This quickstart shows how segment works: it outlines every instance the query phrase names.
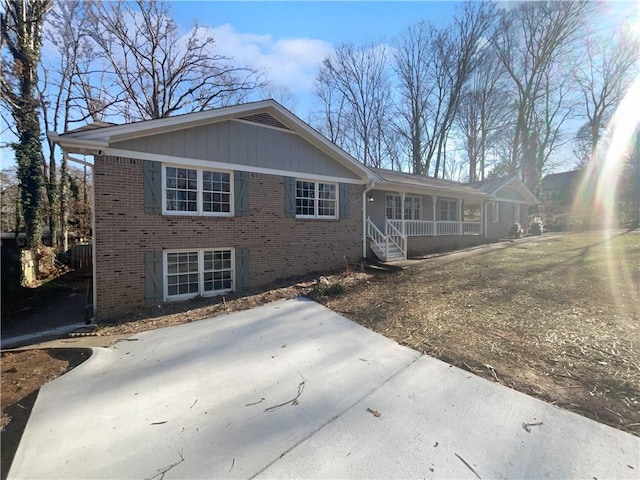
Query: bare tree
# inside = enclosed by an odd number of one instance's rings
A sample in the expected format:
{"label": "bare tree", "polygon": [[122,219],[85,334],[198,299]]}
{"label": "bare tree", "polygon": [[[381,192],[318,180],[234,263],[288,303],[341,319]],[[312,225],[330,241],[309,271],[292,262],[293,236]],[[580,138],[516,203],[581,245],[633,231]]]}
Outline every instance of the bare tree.
{"label": "bare tree", "polygon": [[461,10],[456,13],[453,26],[446,32],[438,49],[439,59],[448,66],[446,73],[449,78],[449,84],[448,95],[437,135],[436,161],[434,175],[437,177],[446,152],[446,143],[458,110],[464,86],[481,60],[483,51],[489,44],[488,39],[492,34],[491,30],[496,9],[494,3],[488,2],[477,2],[467,1],[463,5]]}
{"label": "bare tree", "polygon": [[432,87],[428,79],[429,65],[433,60],[431,49],[432,38],[435,29],[424,22],[420,22],[408,27],[403,35],[397,43],[394,58],[394,71],[397,78],[399,98],[395,110],[394,130],[410,145],[410,162],[412,174],[428,174],[430,157],[424,162],[428,132],[426,122],[426,114]]}
{"label": "bare tree", "polygon": [[444,169],[443,163],[446,157],[446,144],[459,108],[464,86],[477,66],[487,46],[495,13],[495,4],[487,2],[466,2],[457,12],[452,26],[442,29],[420,22],[408,28],[397,44],[394,68],[398,81],[399,102],[396,110],[399,121],[395,124],[397,131],[411,144],[411,162],[414,173],[429,174],[432,170],[432,161],[435,160],[433,175],[438,177]]}
{"label": "bare tree", "polygon": [[337,48],[332,56],[324,60],[316,80],[316,92],[322,104],[325,114],[322,119],[321,131],[329,131],[331,139],[368,166],[379,167],[388,163],[389,157],[385,144],[387,123],[385,118],[390,108],[390,92],[387,74],[387,49],[383,46],[367,46],[359,49],[352,45],[344,44]]}
{"label": "bare tree", "polygon": [[484,180],[489,165],[488,158],[491,154],[492,147],[501,141],[508,133],[508,121],[511,111],[506,83],[506,77],[504,69],[491,50],[487,50],[478,66],[465,87],[460,100],[460,106],[455,122],[459,134],[462,138],[462,147],[465,151],[468,162],[468,177],[470,182]]}
{"label": "bare tree", "polygon": [[4,169],[0,171],[0,232],[7,232],[13,231],[19,233],[21,223],[20,208],[20,195],[18,181],[15,170],[11,169]]}
{"label": "bare tree", "polygon": [[[525,183],[533,190],[539,182],[540,160],[539,139],[555,137],[547,129],[557,129],[557,125],[542,121],[543,116],[548,120],[555,107],[550,104],[548,94],[559,91],[557,86],[548,84],[562,79],[569,72],[560,72],[563,63],[568,61],[570,52],[574,47],[590,5],[585,1],[573,0],[564,2],[526,2],[518,4],[514,9],[502,12],[499,33],[493,41],[494,49],[509,75],[514,92],[514,102],[517,107],[508,169],[512,173],[520,172]],[[554,99],[560,101],[566,100],[565,90]],[[558,112],[554,119],[566,118]]]}
{"label": "bare tree", "polygon": [[582,103],[588,127],[588,134],[582,129],[575,138],[580,145],[580,162],[584,163],[589,160],[585,158],[585,151],[590,155],[596,149],[604,127],[637,73],[640,60],[640,45],[626,30],[612,37],[599,35],[586,36],[583,41],[584,51],[587,61],[580,62],[574,72],[574,76],[582,97]]}
{"label": "bare tree", "polygon": [[37,67],[40,61],[42,41],[42,25],[50,4],[48,0],[5,0],[5,10],[0,17],[0,30],[2,47],[6,46],[12,61],[3,58],[2,74],[0,78],[0,88],[3,102],[12,113],[18,135],[18,141],[12,145],[16,156],[22,208],[27,232],[27,243],[30,248],[39,247],[42,239],[42,218],[44,173],[43,169],[44,159],[40,142],[39,101],[36,95],[36,87],[38,83]]}
{"label": "bare tree", "polygon": [[112,72],[112,79],[117,97],[112,99],[118,107],[116,112],[129,121],[135,120],[167,117],[177,113],[199,111],[238,102],[250,91],[263,85],[260,74],[254,69],[236,66],[232,58],[215,54],[215,38],[197,24],[184,36],[180,35],[177,25],[170,16],[168,4],[161,0],[157,1],[147,0],[105,2],[93,0],[87,5],[88,11],[87,34],[92,38],[105,65],[105,71]]}

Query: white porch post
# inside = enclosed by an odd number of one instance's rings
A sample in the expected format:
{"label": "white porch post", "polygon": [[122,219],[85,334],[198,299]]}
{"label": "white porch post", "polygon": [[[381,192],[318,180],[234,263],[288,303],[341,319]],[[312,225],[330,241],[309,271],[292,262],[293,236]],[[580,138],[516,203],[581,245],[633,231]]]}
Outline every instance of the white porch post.
{"label": "white porch post", "polygon": [[462,208],[462,199],[458,199],[457,206],[458,211],[459,227],[459,235],[463,235],[463,227]]}
{"label": "white porch post", "polygon": [[401,196],[401,222],[402,228],[401,232],[404,237],[406,231],[405,222],[405,201],[406,193],[402,191]]}
{"label": "white porch post", "polygon": [[479,232],[480,234],[484,233],[485,238],[486,236],[486,231],[484,226],[485,224],[485,212],[484,214],[485,209],[485,205],[484,200],[481,200],[480,205],[481,210],[480,211],[480,221]]}
{"label": "white porch post", "polygon": [[433,236],[437,236],[437,222],[436,211],[437,195],[432,195],[433,205]]}

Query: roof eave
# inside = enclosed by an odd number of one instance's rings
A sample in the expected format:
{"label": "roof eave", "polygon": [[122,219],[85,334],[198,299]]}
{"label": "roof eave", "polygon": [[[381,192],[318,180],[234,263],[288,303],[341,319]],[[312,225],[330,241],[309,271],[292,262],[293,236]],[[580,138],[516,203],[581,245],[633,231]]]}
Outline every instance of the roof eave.
{"label": "roof eave", "polygon": [[100,140],[90,140],[72,137],[67,135],[60,135],[55,132],[48,132],[47,135],[50,140],[58,145],[68,153],[95,154],[100,152],[100,150],[108,147],[110,143]]}
{"label": "roof eave", "polygon": [[408,193],[431,195],[434,191],[436,195],[441,192],[462,197],[473,197],[481,199],[487,197],[487,195],[480,191],[470,191],[440,186],[425,186],[385,180],[383,179],[376,182],[376,189],[382,189],[387,188]]}

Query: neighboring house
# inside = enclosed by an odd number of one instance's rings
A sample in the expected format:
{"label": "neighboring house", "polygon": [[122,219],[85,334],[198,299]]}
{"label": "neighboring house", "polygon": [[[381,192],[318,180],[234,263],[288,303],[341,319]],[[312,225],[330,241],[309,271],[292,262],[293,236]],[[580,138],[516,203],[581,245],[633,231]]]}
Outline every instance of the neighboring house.
{"label": "neighboring house", "polygon": [[540,199],[541,203],[556,203],[571,206],[580,184],[582,177],[582,170],[577,170],[546,175],[541,182]]}
{"label": "neighboring house", "polygon": [[472,187],[486,194],[484,224],[484,235],[488,238],[499,238],[505,236],[505,232],[509,231],[514,223],[519,223],[526,232],[528,225],[528,206],[538,203],[537,199],[520,179],[515,176],[491,179],[471,184]]}
{"label": "neighboring house", "polygon": [[544,177],[541,182],[540,201],[539,211],[542,219],[547,230],[564,230],[568,228],[572,225],[587,224],[592,220],[592,212],[588,213],[585,218],[581,218],[583,214],[577,215],[572,215],[573,204],[581,184],[584,175],[582,170],[571,171],[551,174]]}
{"label": "neighboring house", "polygon": [[[94,306],[97,318],[112,316],[138,306],[205,295],[214,295],[267,285],[279,279],[335,268],[368,255],[371,248],[383,261],[406,257],[457,241],[460,246],[473,236],[475,242],[505,236],[509,228],[490,228],[486,219],[495,201],[500,216],[504,205],[535,203],[535,197],[515,178],[489,191],[468,185],[378,169],[367,168],[273,100],[123,125],[86,128],[51,137],[66,153],[94,155]],[[527,190],[517,199],[499,193],[511,189],[520,192]]]}

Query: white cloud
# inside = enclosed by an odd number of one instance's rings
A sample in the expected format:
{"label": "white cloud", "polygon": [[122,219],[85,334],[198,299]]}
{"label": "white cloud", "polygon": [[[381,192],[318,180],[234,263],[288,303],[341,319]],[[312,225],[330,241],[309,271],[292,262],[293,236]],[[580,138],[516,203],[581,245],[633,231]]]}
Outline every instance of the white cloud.
{"label": "white cloud", "polygon": [[207,28],[207,33],[214,34],[216,42],[216,53],[234,58],[237,63],[264,70],[275,87],[287,87],[294,95],[305,95],[311,93],[314,87],[314,80],[321,61],[333,51],[333,47],[330,43],[320,40],[308,38],[282,38],[276,39],[271,35],[264,35],[238,32],[233,26],[227,23],[214,28]]}

